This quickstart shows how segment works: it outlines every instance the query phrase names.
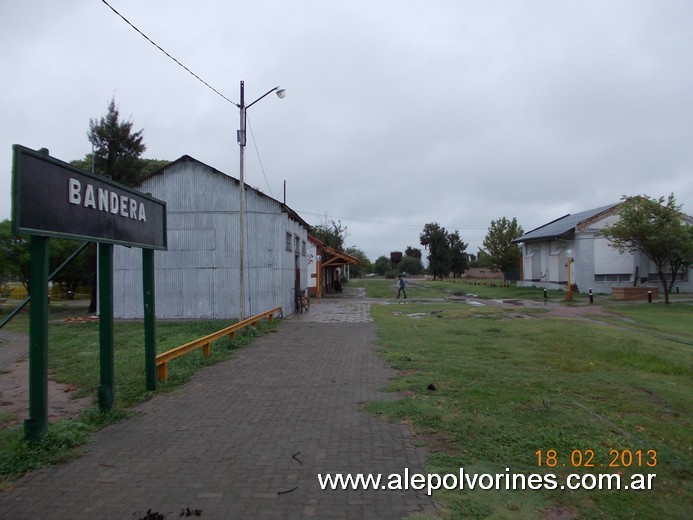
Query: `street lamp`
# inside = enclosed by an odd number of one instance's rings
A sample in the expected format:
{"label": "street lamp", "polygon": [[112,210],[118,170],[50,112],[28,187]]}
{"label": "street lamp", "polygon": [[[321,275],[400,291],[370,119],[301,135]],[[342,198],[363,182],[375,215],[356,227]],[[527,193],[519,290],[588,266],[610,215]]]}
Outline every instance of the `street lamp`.
{"label": "street lamp", "polygon": [[571,264],[573,261],[573,255],[574,253],[572,249],[568,249],[565,251],[567,258],[567,285],[568,283],[566,299],[568,301],[572,301],[572,294],[571,271]]}
{"label": "street lamp", "polygon": [[240,276],[239,274],[240,295],[239,320],[245,319],[245,287],[244,264],[244,232],[245,194],[245,180],[244,150],[246,143],[246,123],[247,119],[246,115],[247,109],[274,91],[281,100],[285,97],[285,89],[278,86],[271,89],[254,101],[246,105],[245,100],[244,81],[240,81],[240,103],[236,104],[240,111],[240,129],[237,135],[237,140],[240,148],[239,201],[239,256],[240,254],[239,266]]}

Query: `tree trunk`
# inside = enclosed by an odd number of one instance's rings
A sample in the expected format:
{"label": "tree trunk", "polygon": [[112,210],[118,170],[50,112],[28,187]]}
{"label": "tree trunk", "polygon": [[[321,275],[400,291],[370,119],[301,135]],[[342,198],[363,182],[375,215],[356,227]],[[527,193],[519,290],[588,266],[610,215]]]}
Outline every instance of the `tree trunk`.
{"label": "tree trunk", "polygon": [[665,300],[665,304],[669,304],[669,285],[664,274],[662,267],[660,265],[656,265],[658,276],[661,282],[663,288]]}

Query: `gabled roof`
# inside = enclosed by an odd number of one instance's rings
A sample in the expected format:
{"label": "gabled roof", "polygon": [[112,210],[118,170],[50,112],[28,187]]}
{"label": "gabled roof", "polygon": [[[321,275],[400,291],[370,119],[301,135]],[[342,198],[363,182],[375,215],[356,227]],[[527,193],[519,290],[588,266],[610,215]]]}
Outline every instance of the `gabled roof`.
{"label": "gabled roof", "polygon": [[570,238],[574,233],[577,227],[583,222],[594,219],[597,216],[609,212],[619,205],[617,203],[574,214],[568,214],[544,225],[537,228],[514,240],[514,243],[535,241],[566,238]]}
{"label": "gabled roof", "polygon": [[329,246],[325,246],[325,251],[333,257],[322,265],[332,264],[339,265],[344,265],[349,264],[356,265],[359,263],[359,259],[353,256],[343,252],[335,249]]}
{"label": "gabled roof", "polygon": [[319,248],[320,248],[331,257],[329,259],[323,262],[323,267],[330,265],[337,266],[349,264],[356,265],[360,262],[358,258],[328,246],[310,233],[308,233],[308,240],[313,243]]}
{"label": "gabled roof", "polygon": [[[211,171],[215,174],[224,176],[235,183],[236,185],[240,185],[240,180],[206,164],[188,155],[184,155],[176,160],[156,170],[150,175],[140,182],[156,176],[165,174],[165,172],[174,166],[188,162],[196,163],[203,166]],[[245,183],[246,190],[250,190],[263,197],[266,197],[276,202],[284,212],[288,214],[289,218],[297,222],[307,229],[311,226],[305,221],[293,210],[285,204],[246,184]]]}

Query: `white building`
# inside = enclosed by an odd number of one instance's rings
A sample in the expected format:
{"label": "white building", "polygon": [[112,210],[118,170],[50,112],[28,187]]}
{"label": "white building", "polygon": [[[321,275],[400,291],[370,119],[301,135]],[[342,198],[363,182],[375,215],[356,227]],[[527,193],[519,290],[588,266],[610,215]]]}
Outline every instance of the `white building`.
{"label": "white building", "polygon": [[[642,286],[661,287],[654,265],[644,254],[619,253],[600,233],[601,228],[617,221],[619,217],[617,213],[618,203],[559,218],[527,233],[513,242],[522,243],[522,277],[517,286],[531,286],[562,290],[567,289],[568,277],[567,258],[569,253],[572,259],[570,273],[571,285],[580,292],[609,293],[612,287],[637,285]],[[693,269],[681,275],[674,287],[679,287],[680,292],[693,292]]]}
{"label": "white building", "polygon": [[[168,251],[155,251],[156,318],[234,318],[240,316],[240,244],[239,235],[240,181],[186,155],[171,163],[141,183],[137,189],[167,202],[167,229]],[[245,190],[244,278],[245,292],[244,315],[247,317],[281,305],[285,316],[294,312],[295,288],[306,288],[307,240],[308,224],[286,205],[246,185]],[[116,246],[114,253],[114,316],[120,318],[142,318],[142,296],[141,250]]]}

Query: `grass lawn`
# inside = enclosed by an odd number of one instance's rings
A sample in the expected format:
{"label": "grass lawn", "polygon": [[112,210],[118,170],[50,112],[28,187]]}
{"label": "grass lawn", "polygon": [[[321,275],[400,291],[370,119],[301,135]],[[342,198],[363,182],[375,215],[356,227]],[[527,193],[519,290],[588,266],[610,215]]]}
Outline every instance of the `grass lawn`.
{"label": "grass lawn", "polygon": [[[502,475],[523,474],[556,475],[557,489],[437,491],[434,496],[444,508],[444,518],[688,518],[693,508],[692,462],[693,428],[690,414],[693,392],[693,305],[684,304],[659,305],[608,303],[606,323],[553,317],[540,313],[518,313],[517,309],[498,306],[474,307],[442,300],[447,294],[472,292],[486,298],[522,298],[526,289],[474,286],[452,282],[410,282],[410,301],[372,306],[372,314],[378,326],[381,353],[401,374],[389,384],[389,390],[403,393],[401,400],[368,403],[368,409],[393,421],[408,422],[429,451],[428,472],[459,475],[460,467],[468,474]],[[569,474],[583,475],[589,484],[594,476],[605,473],[620,474],[624,485],[636,474],[652,474],[652,490],[560,490]],[[394,297],[391,281],[369,280],[360,283],[376,293]]]}
{"label": "grass lawn", "polygon": [[[535,288],[520,288],[513,286],[502,286],[501,281],[487,281],[472,283],[468,281],[456,280],[434,281],[421,278],[406,278],[408,298],[425,299],[435,299],[458,295],[470,294],[482,299],[502,298],[509,299],[542,300],[544,296],[543,290]],[[369,297],[380,298],[396,298],[397,292],[396,280],[379,278],[372,279],[356,279],[349,282],[348,287],[366,287]],[[548,298],[563,300],[566,294],[559,291],[548,291]],[[579,302],[579,296],[575,295]]]}
{"label": "grass lawn", "polygon": [[[131,407],[150,398],[155,393],[146,391],[144,365],[144,325],[138,321],[117,321],[115,325],[115,406],[112,412],[104,414],[95,407],[87,410],[77,419],[51,423],[45,440],[39,446],[25,442],[22,425],[0,430],[0,488],[3,480],[11,479],[27,471],[62,461],[74,455],[79,446],[87,441],[92,433],[104,425],[127,416]],[[84,314],[84,309],[73,306],[51,305],[49,321],[49,370],[53,380],[78,386],[76,396],[92,395],[96,399],[99,376],[99,325],[93,322],[65,323],[67,317]],[[255,337],[277,327],[263,320],[257,330],[248,327],[233,340],[223,338],[214,343],[209,357],[203,357],[201,348],[169,363],[167,383],[158,383],[157,392],[171,391],[188,381],[197,369],[229,358],[234,350],[252,341]],[[179,322],[159,320],[156,324],[157,350],[160,353],[231,325],[236,320],[188,320]],[[23,312],[5,327],[11,330],[28,332],[28,314]],[[14,416],[0,417],[0,429],[5,421],[11,420]]]}

